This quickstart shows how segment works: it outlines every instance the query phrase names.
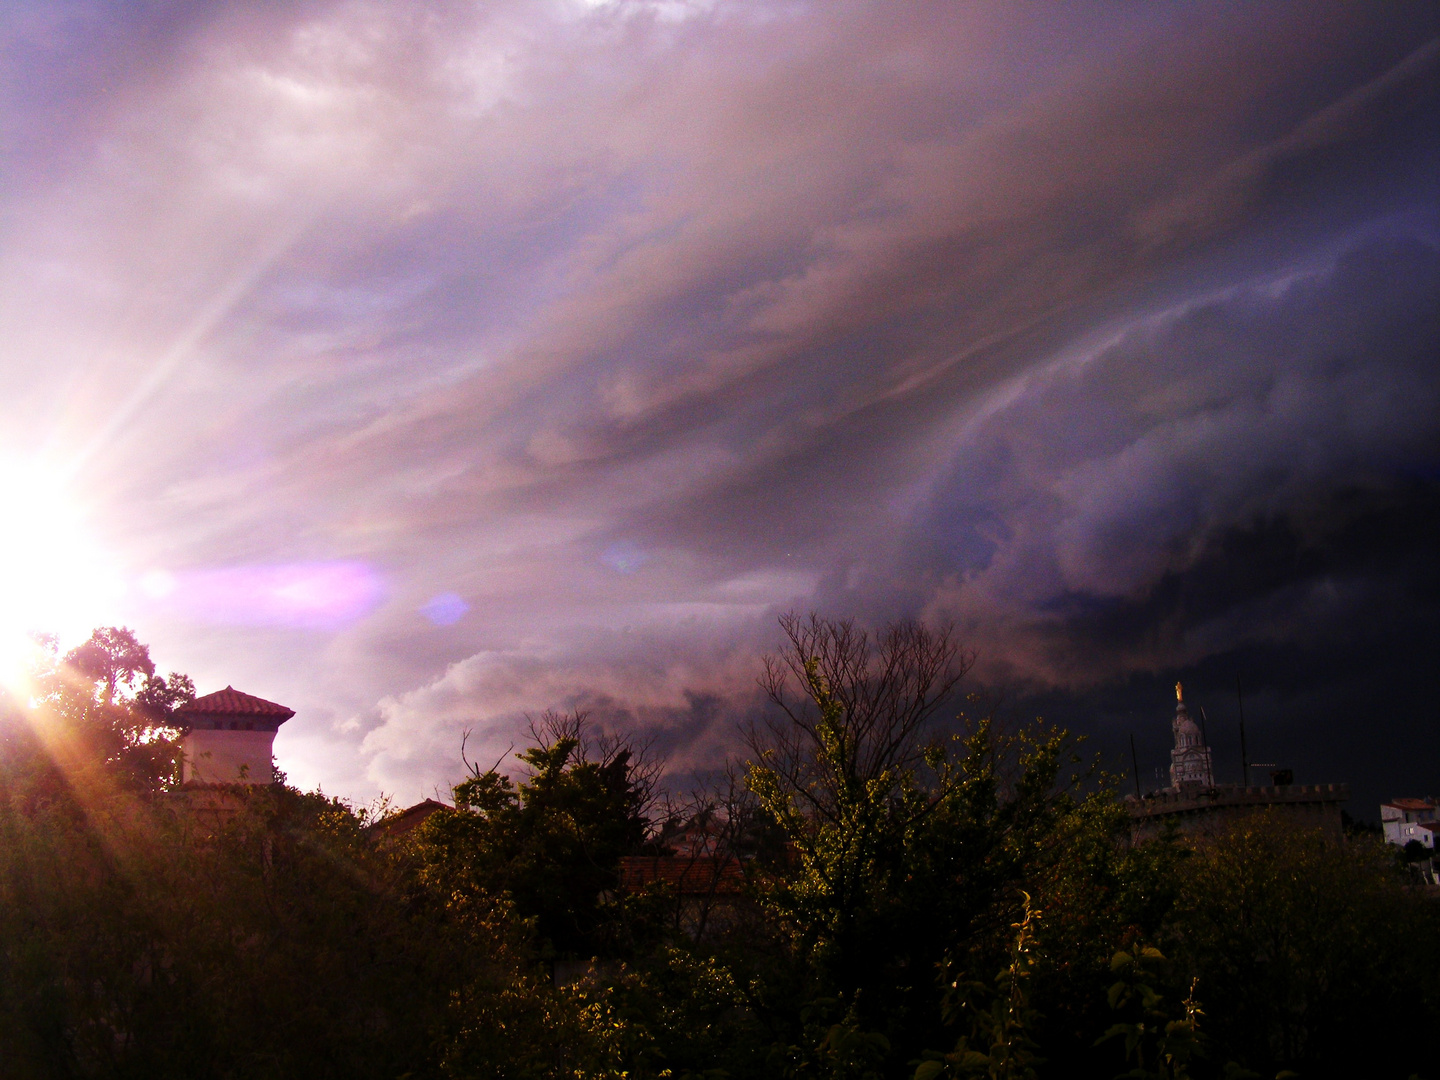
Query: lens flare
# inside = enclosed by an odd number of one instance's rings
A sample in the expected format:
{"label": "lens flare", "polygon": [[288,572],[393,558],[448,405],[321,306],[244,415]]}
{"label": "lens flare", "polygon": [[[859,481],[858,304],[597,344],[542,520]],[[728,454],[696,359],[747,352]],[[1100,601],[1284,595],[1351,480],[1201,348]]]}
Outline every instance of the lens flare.
{"label": "lens flare", "polygon": [[155,570],[140,577],[137,590],[154,610],[199,623],[220,625],[285,626],[315,629],[338,629],[367,615],[381,599],[384,585],[373,568],[357,559],[335,561],[218,568],[170,572]]}

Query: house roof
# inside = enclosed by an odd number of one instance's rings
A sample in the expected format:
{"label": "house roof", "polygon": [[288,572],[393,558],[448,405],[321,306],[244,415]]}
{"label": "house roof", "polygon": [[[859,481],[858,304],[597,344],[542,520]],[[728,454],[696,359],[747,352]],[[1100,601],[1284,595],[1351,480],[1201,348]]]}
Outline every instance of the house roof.
{"label": "house roof", "polygon": [[1437,809],[1437,804],[1435,800],[1430,798],[1395,798],[1382,805],[1406,811],[1420,811]]}
{"label": "house roof", "polygon": [[619,868],[621,889],[630,890],[642,889],[652,884],[663,883],[681,895],[734,895],[743,892],[745,880],[740,860],[732,856],[699,856],[691,858],[680,856],[633,856],[621,858]]}
{"label": "house roof", "polygon": [[195,716],[236,716],[263,717],[282,722],[294,716],[295,712],[285,706],[238,691],[230,685],[223,690],[199,697],[177,709],[176,714]]}
{"label": "house roof", "polygon": [[386,817],[374,826],[376,831],[387,836],[397,836],[406,834],[423,824],[430,816],[439,811],[451,809],[446,803],[428,798],[421,802]]}

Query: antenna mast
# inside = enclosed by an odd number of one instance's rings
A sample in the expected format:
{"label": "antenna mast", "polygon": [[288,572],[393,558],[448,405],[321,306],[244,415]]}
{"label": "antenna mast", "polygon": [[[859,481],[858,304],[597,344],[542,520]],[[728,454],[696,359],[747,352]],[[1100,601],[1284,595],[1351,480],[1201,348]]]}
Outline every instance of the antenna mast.
{"label": "antenna mast", "polygon": [[1141,799],[1141,791],[1138,770],[1138,759],[1136,753],[1134,736],[1132,731],[1129,737],[1132,760],[1132,775],[1134,782],[1136,797]]}
{"label": "antenna mast", "polygon": [[1239,710],[1240,732],[1242,766],[1242,786],[1249,788],[1249,767],[1243,709],[1243,695],[1241,689],[1241,681],[1238,672],[1236,677],[1237,699]]}

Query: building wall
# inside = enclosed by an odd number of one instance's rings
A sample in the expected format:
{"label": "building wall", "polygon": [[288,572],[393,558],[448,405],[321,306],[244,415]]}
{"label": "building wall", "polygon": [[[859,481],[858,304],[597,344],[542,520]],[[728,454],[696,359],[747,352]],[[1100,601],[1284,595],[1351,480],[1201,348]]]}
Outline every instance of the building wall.
{"label": "building wall", "polygon": [[1403,807],[1398,807],[1392,804],[1381,804],[1381,816],[1382,822],[1394,822],[1415,823],[1435,821],[1440,815],[1440,807],[1424,804],[1419,806]]}
{"label": "building wall", "polygon": [[1404,847],[1410,840],[1416,840],[1428,848],[1434,848],[1434,833],[1420,824],[1397,821],[1387,821],[1383,823],[1386,842]]}
{"label": "building wall", "polygon": [[1290,827],[1317,828],[1336,839],[1342,835],[1341,805],[1349,796],[1348,784],[1260,787],[1221,786],[1201,792],[1157,792],[1143,799],[1127,798],[1126,803],[1132,818],[1132,836],[1138,841],[1160,836],[1172,820],[1184,836],[1199,837],[1219,833],[1244,818],[1260,813],[1268,815],[1270,820]]}
{"label": "building wall", "polygon": [[268,784],[274,781],[272,754],[275,731],[260,731],[196,729],[186,734],[182,741],[184,782],[205,783],[237,783]]}

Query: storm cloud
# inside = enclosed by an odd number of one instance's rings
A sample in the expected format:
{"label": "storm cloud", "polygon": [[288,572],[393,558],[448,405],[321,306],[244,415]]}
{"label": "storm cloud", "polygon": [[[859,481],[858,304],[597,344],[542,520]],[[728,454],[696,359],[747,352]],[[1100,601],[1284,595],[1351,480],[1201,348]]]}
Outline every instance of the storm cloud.
{"label": "storm cloud", "polygon": [[[5,453],[57,462],[129,585],[115,612],[204,690],[231,683],[298,709],[276,746],[291,779],[351,794],[424,795],[456,776],[461,733],[480,756],[504,753],[530,713],[571,706],[656,735],[681,769],[722,758],[783,610],[954,621],[980,653],[976,677],[1110,738],[1124,727],[1113,698],[1191,672],[1220,685],[1241,664],[1257,685],[1340,679],[1333,662],[1365,627],[1385,655],[1429,656],[1433,649],[1440,311],[1440,26],[1431,5],[1101,6],[519,0],[485,4],[15,5],[4,15],[0,302]],[[1415,679],[1387,705],[1388,739],[1434,730]],[[1377,756],[1363,781],[1379,789],[1390,767]],[[1301,706],[1294,692],[1267,705],[1276,717]]]}

